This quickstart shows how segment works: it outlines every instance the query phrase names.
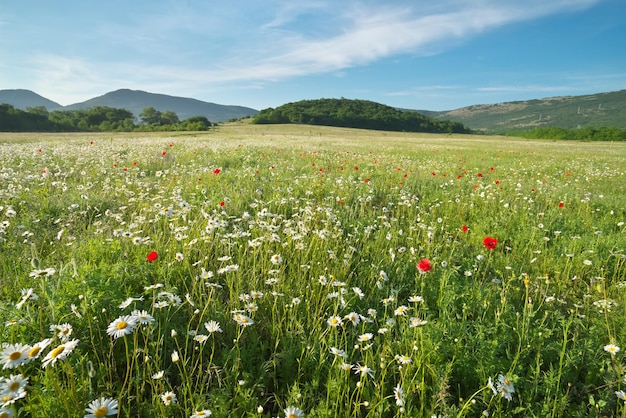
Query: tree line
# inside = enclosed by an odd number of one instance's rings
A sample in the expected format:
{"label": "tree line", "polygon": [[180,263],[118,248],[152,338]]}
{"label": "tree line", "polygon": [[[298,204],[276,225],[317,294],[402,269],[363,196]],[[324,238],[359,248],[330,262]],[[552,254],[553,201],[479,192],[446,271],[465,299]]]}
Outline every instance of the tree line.
{"label": "tree line", "polygon": [[369,101],[340,98],[342,99],[329,99],[307,100],[286,104],[276,108],[270,108],[260,111],[251,121],[257,124],[273,124],[290,123],[331,126],[368,129],[392,131],[449,133],[467,133],[471,132],[462,123],[435,119],[410,111],[401,111],[392,107]]}
{"label": "tree line", "polygon": [[30,107],[24,111],[9,104],[0,104],[0,131],[11,132],[50,132],[113,131],[127,132],[134,131],[200,131],[209,129],[213,124],[204,116],[194,116],[181,121],[173,111],[159,111],[152,107],[143,108],[137,120],[132,112],[125,109],[114,108],[105,106],[97,106],[89,109],[48,111],[44,106]]}
{"label": "tree line", "polygon": [[513,136],[531,139],[545,139],[568,140],[603,141],[626,141],[626,130],[613,127],[602,127],[596,128],[592,127],[588,127],[576,129],[571,129],[556,127],[538,127],[531,130],[517,131],[513,131],[506,134],[508,136]]}

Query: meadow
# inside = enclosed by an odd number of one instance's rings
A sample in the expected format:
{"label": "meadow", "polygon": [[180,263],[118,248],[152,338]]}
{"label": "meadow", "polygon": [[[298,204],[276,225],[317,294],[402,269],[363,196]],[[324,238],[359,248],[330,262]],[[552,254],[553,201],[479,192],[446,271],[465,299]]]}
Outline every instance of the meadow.
{"label": "meadow", "polygon": [[626,143],[545,141],[485,136],[409,134],[295,125],[251,125],[235,122],[205,133],[67,134],[0,134],[0,417],[390,417],[495,417],[626,416],[626,165]]}

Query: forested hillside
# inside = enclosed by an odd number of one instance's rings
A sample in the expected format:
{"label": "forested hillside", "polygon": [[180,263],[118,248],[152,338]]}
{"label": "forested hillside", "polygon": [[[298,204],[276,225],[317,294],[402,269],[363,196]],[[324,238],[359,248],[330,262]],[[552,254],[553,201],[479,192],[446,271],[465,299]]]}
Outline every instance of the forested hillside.
{"label": "forested hillside", "polygon": [[194,116],[181,121],[173,111],[159,111],[151,107],[144,108],[139,115],[139,124],[130,110],[100,106],[87,109],[69,110],[56,110],[49,113],[44,106],[29,108],[25,111],[16,108],[9,104],[0,104],[0,131],[7,132],[79,132],[112,131],[124,132],[137,131],[178,131],[207,130],[212,124],[205,116]]}
{"label": "forested hillside", "polygon": [[292,123],[343,127],[395,131],[447,133],[468,133],[469,131],[462,123],[430,118],[415,112],[404,112],[389,106],[370,101],[340,98],[342,99],[329,99],[307,100],[286,104],[276,108],[264,109],[253,118],[253,123],[262,124],[269,124]]}

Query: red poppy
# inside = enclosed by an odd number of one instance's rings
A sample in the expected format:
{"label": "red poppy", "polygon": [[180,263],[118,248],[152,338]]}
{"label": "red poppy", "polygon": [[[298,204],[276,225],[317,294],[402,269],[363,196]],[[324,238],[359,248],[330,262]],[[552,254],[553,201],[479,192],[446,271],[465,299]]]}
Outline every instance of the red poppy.
{"label": "red poppy", "polygon": [[168,153],[166,151],[162,151],[162,156],[164,156]]}
{"label": "red poppy", "polygon": [[224,200],[223,202],[222,200],[220,203],[220,206],[224,206],[225,204]]}
{"label": "red poppy", "polygon": [[497,238],[488,236],[484,238],[483,244],[487,249],[494,250],[496,247],[498,241]]}
{"label": "red poppy", "polygon": [[218,168],[216,168],[213,173],[215,174],[213,175],[217,175],[222,171]]}
{"label": "red poppy", "polygon": [[565,207],[564,206],[564,202],[561,201],[558,206],[559,206],[559,208]]}
{"label": "red poppy", "polygon": [[155,261],[158,257],[158,253],[155,251],[151,251],[147,256],[147,261],[149,262],[151,262]]}
{"label": "red poppy", "polygon": [[469,229],[467,225],[463,225],[461,229],[464,233],[468,231]]}
{"label": "red poppy", "polygon": [[430,260],[425,258],[420,260],[416,266],[416,267],[420,272],[421,273],[425,273],[431,270],[432,269],[432,265]]}

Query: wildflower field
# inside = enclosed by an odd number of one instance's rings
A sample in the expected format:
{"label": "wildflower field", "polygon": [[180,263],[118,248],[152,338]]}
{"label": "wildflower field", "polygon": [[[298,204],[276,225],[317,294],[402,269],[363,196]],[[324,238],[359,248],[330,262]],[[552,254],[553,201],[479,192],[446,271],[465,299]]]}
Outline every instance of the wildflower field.
{"label": "wildflower field", "polygon": [[239,123],[196,134],[0,134],[0,417],[327,417],[626,416],[626,360],[623,349],[626,337],[626,143],[532,141],[500,137],[395,133],[292,125],[250,125]]}

